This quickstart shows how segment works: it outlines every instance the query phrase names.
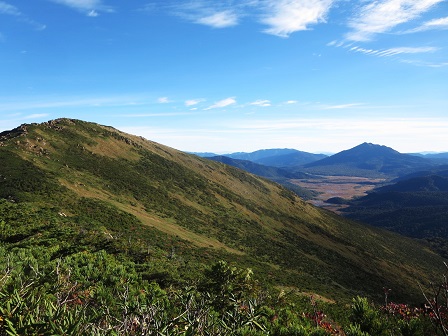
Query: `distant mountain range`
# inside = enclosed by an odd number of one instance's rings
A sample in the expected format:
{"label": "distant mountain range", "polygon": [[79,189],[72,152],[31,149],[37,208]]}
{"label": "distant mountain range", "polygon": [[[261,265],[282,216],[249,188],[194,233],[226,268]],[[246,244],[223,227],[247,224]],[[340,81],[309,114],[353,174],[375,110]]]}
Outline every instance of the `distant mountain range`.
{"label": "distant mountain range", "polygon": [[[213,153],[194,153],[197,155],[214,159],[240,168],[255,174],[269,178],[277,177],[296,178],[307,178],[302,174],[335,175],[369,177],[375,177],[394,178],[418,171],[431,169],[443,163],[442,158],[448,153],[420,155],[403,154],[389,147],[368,143],[364,143],[357,146],[330,156],[305,152],[292,149],[266,149],[248,153],[243,152],[220,155],[213,155]],[[264,168],[248,164],[249,162],[266,166]],[[281,171],[275,171],[266,167],[274,167],[281,168]],[[234,160],[244,160],[244,163]]]}
{"label": "distant mountain range", "polygon": [[418,156],[430,159],[441,160],[448,160],[448,152],[443,152],[445,153],[413,153],[410,155]]}
{"label": "distant mountain range", "polygon": [[263,149],[248,153],[244,152],[239,152],[219,155],[211,153],[192,153],[202,157],[226,157],[234,159],[248,161],[267,166],[276,167],[284,167],[299,166],[325,158],[328,155],[322,154],[315,154],[293,149]]}

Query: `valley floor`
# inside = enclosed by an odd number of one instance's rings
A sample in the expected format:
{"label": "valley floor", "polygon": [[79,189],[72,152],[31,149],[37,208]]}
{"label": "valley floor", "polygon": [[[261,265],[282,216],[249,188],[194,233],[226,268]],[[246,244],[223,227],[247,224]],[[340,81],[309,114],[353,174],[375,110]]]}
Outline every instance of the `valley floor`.
{"label": "valley floor", "polygon": [[375,178],[370,178],[351,176],[320,176],[319,178],[309,179],[301,179],[291,180],[290,182],[307,189],[318,192],[318,194],[314,199],[310,200],[312,204],[338,213],[343,208],[347,206],[343,204],[331,204],[326,202],[329,198],[338,197],[348,200],[354,198],[365,196],[372,189],[386,181],[385,179]]}

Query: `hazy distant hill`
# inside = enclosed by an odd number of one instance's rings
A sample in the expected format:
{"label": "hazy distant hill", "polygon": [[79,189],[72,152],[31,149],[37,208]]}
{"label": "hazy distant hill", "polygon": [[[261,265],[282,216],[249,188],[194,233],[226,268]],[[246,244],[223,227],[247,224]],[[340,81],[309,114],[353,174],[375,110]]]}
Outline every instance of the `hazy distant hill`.
{"label": "hazy distant hill", "polygon": [[250,161],[268,166],[278,167],[282,167],[299,166],[325,158],[327,156],[323,154],[316,154],[300,151],[293,149],[263,149],[265,150],[260,150],[250,153],[234,153],[224,155],[231,158]]}
{"label": "hazy distant hill", "polygon": [[436,164],[448,164],[448,153],[423,153],[425,154],[417,153],[413,153],[410,155],[418,156],[432,161]]}
{"label": "hazy distant hill", "polygon": [[391,148],[384,146],[368,143],[364,143],[353,148],[338,153],[326,158],[305,165],[305,171],[313,173],[318,173],[332,175],[374,176],[397,176],[423,169],[435,165],[429,160],[415,156],[406,154],[402,154]]}
{"label": "hazy distant hill", "polygon": [[418,156],[426,158],[435,159],[448,159],[448,152],[443,152],[445,153],[410,153],[410,155]]}
{"label": "hazy distant hill", "polygon": [[225,154],[224,155],[235,159],[246,160],[254,162],[267,158],[272,157],[274,157],[298,152],[300,152],[294,149],[262,149],[257,151],[246,153],[248,152],[237,152],[233,153]]}
{"label": "hazy distant hill", "polygon": [[59,260],[63,263],[79,260],[83,268],[100,251],[101,267],[107,267],[105,260],[112,260],[121,274],[132,268],[136,279],[156,282],[164,288],[195,280],[204,268],[220,259],[253,269],[261,281],[268,284],[298,288],[301,292],[316,293],[335,299],[349,299],[356,295],[366,295],[382,301],[383,287],[393,288],[395,299],[421,301],[421,293],[416,281],[424,283],[433,278],[442,265],[442,260],[413,240],[388,232],[358,224],[308,204],[284,187],[236,168],[175,150],[163,145],[121,132],[113,128],[71,119],[58,119],[46,123],[25,125],[0,135],[0,210],[1,218],[0,248],[12,254],[38,256],[48,263]]}
{"label": "hazy distant hill", "polygon": [[206,158],[209,157],[219,156],[218,154],[210,152],[189,152],[187,153],[192,154],[197,155],[197,156]]}
{"label": "hazy distant hill", "polygon": [[191,153],[203,157],[225,156],[233,159],[249,161],[267,166],[276,167],[298,166],[315,161],[325,158],[328,155],[320,154],[315,154],[292,149],[263,149],[252,152],[238,152],[219,155],[217,154],[206,152],[195,152]]}

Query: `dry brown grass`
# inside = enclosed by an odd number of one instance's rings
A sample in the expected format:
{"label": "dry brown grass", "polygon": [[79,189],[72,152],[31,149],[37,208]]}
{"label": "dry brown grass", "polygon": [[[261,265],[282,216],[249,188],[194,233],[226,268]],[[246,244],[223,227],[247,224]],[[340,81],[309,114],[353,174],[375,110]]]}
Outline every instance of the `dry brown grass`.
{"label": "dry brown grass", "polygon": [[343,176],[321,176],[320,178],[314,179],[292,180],[290,181],[293,183],[304,188],[315,191],[319,193],[310,203],[317,206],[325,208],[332,211],[337,212],[345,206],[343,205],[329,204],[325,201],[333,197],[340,197],[349,200],[355,198],[364,196],[379,184],[384,183],[386,179]]}
{"label": "dry brown grass", "polygon": [[93,198],[108,202],[121,210],[131,214],[138,218],[144,225],[155,228],[158,230],[173,236],[177,236],[180,238],[190,242],[199,247],[204,247],[218,249],[222,249],[229,253],[243,255],[244,252],[231,248],[215,239],[196,234],[172,222],[167,219],[163,220],[145,211],[143,206],[138,204],[132,206],[129,200],[126,203],[117,201],[114,196],[111,194],[95,188],[89,187],[82,183],[71,183],[65,180],[60,180],[61,185],[62,185],[73,191],[81,197]]}

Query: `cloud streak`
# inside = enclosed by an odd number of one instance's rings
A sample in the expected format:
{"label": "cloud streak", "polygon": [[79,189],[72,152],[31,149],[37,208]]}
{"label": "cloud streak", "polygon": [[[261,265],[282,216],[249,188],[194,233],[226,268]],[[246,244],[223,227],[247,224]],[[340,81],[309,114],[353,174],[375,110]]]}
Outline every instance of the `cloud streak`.
{"label": "cloud streak", "polygon": [[202,99],[196,99],[186,100],[185,102],[185,106],[189,107],[192,106],[196,105],[206,100],[204,99],[200,98]]}
{"label": "cloud streak", "polygon": [[262,32],[273,35],[285,38],[295,32],[303,30],[309,30],[311,25],[321,23],[325,23],[327,15],[336,0],[244,0],[224,2],[215,2],[203,0],[190,0],[190,1],[179,3],[168,7],[177,15],[195,23],[209,26],[213,28],[225,28],[238,25],[243,17],[255,17],[259,22],[268,27]]}
{"label": "cloud streak", "polygon": [[361,103],[347,103],[349,104],[332,105],[328,105],[323,107],[323,109],[329,110],[332,109],[344,109],[353,108],[365,105]]}
{"label": "cloud streak", "polygon": [[439,50],[439,48],[431,47],[403,47],[391,48],[382,50],[368,49],[359,47],[355,46],[349,49],[351,51],[363,53],[368,55],[372,55],[382,57],[388,57],[403,54],[411,54],[430,53]]}
{"label": "cloud streak", "polygon": [[3,14],[15,16],[21,16],[22,14],[19,10],[18,8],[3,1],[0,1],[0,14]]}
{"label": "cloud streak", "polygon": [[422,25],[416,28],[405,31],[404,34],[409,33],[413,33],[426,31],[431,30],[439,30],[448,29],[448,17],[443,17],[445,18],[440,18],[431,20],[426,22]]}
{"label": "cloud streak", "polygon": [[162,97],[158,98],[158,103],[163,104],[170,103],[170,99],[169,101],[168,97]]}
{"label": "cloud streak", "polygon": [[238,25],[240,16],[236,7],[233,7],[229,5],[224,5],[221,3],[212,3],[201,0],[196,0],[179,3],[174,5],[168,6],[169,10],[176,15],[194,23],[208,26],[214,28],[225,28]]}
{"label": "cloud streak", "polygon": [[223,108],[232,105],[236,104],[236,102],[235,97],[230,97],[219,101],[205,109],[206,110],[214,109],[219,108]]}
{"label": "cloud streak", "polygon": [[230,10],[224,10],[226,11],[217,12],[207,16],[201,17],[196,20],[196,23],[209,26],[215,28],[224,28],[238,25],[238,18],[237,14]]}
{"label": "cloud streak", "polygon": [[111,7],[104,5],[101,0],[49,0],[55,3],[61,4],[82,12],[88,16],[95,17],[99,15],[98,12],[113,12]]}
{"label": "cloud streak", "polygon": [[[6,2],[2,1],[0,1],[0,14],[3,14],[12,16],[16,17],[19,21],[23,22],[32,26],[36,29],[39,30],[43,30],[47,27],[46,26],[29,18],[24,14],[16,7]],[[3,39],[3,35],[0,35],[0,39]]]}
{"label": "cloud streak", "polygon": [[257,100],[248,104],[250,105],[263,107],[267,107],[271,106],[271,102],[268,100]]}
{"label": "cloud streak", "polygon": [[326,22],[326,17],[333,4],[334,0],[269,0],[265,8],[265,15],[261,22],[269,26],[264,32],[270,34],[281,37],[286,37],[295,32],[304,30],[308,30],[310,25]]}
{"label": "cloud streak", "polygon": [[390,31],[397,26],[417,18],[437,4],[445,0],[381,0],[371,2],[361,7],[356,16],[349,22],[349,27],[353,30],[346,35],[346,39],[353,41],[369,41],[377,34],[385,33]]}

